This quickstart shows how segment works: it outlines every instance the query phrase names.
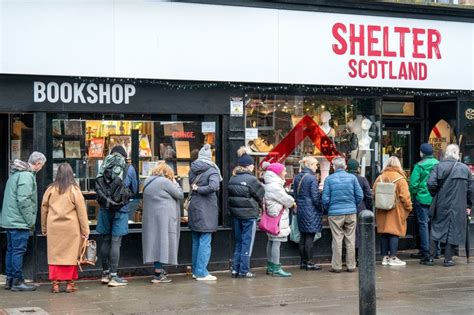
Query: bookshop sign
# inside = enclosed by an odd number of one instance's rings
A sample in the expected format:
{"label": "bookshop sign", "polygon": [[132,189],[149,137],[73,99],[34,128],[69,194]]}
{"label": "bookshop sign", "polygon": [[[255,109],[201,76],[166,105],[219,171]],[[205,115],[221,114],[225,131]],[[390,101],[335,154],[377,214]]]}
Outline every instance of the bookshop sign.
{"label": "bookshop sign", "polygon": [[134,96],[136,92],[136,87],[132,84],[127,84],[93,83],[63,82],[59,83],[54,81],[49,82],[37,81],[33,81],[33,98],[35,103],[42,103],[46,101],[51,103],[55,103],[59,102],[67,104],[71,103],[80,104],[129,104],[130,98]]}

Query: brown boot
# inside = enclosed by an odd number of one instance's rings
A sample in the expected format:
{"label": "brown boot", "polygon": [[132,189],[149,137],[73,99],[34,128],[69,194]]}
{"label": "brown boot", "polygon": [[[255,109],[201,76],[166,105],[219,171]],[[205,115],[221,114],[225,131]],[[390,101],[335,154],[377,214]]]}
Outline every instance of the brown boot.
{"label": "brown boot", "polygon": [[54,293],[58,293],[60,292],[59,288],[60,290],[60,282],[58,281],[53,281],[52,283],[51,292]]}
{"label": "brown boot", "polygon": [[74,281],[70,280],[72,281],[68,281],[67,284],[66,291],[64,292],[68,293],[71,293],[77,291],[78,289],[74,282]]}

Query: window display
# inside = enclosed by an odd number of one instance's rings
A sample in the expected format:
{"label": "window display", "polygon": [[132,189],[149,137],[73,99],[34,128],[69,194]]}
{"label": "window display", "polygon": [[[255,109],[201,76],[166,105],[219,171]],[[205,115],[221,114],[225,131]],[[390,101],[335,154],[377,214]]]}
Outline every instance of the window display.
{"label": "window display", "polygon": [[24,161],[27,161],[30,153],[33,152],[33,114],[12,114],[10,117],[11,134],[10,141],[10,145],[11,149],[10,154],[10,160],[20,159]]}
{"label": "window display", "polygon": [[375,175],[374,162],[378,166],[379,161],[378,154],[380,122],[376,117],[377,99],[340,97],[306,96],[260,95],[249,97],[246,101],[246,145],[258,159],[259,164],[265,159],[286,163],[288,184],[299,170],[299,162],[304,156],[309,155],[315,156],[320,163],[319,172],[321,188],[325,178],[330,173],[330,165],[329,160],[336,155],[341,155],[359,160],[362,167],[361,173],[370,177]]}
{"label": "window display", "polygon": [[[142,208],[141,195],[145,179],[151,175],[151,171],[160,161],[164,161],[174,170],[177,179],[185,193],[190,193],[188,175],[190,168],[190,163],[196,158],[200,148],[206,143],[210,144],[213,149],[213,160],[216,156],[215,141],[215,125],[218,118],[213,118],[210,122],[203,119],[172,121],[122,119],[118,120],[107,120],[78,118],[71,114],[66,118],[54,116],[51,120],[51,127],[50,156],[52,163],[52,175],[50,179],[54,179],[59,163],[68,162],[72,166],[77,180],[86,199],[90,223],[95,225],[99,206],[95,199],[95,179],[102,163],[105,158],[115,146],[122,146],[128,154],[128,161],[136,168],[140,181],[139,195],[130,202],[129,224],[141,223],[141,214]],[[214,125],[214,129],[205,128],[211,121]]]}

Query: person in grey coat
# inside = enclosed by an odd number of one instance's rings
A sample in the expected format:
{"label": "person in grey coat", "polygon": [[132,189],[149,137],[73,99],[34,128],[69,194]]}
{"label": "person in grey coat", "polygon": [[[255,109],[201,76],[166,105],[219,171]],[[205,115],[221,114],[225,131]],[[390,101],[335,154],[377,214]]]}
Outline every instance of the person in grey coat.
{"label": "person in grey coat", "polygon": [[184,197],[182,190],[175,180],[173,170],[165,163],[159,163],[152,171],[152,176],[147,179],[144,184],[143,197],[144,206],[143,209],[142,241],[143,251],[143,260],[145,264],[154,263],[155,271],[151,283],[164,283],[171,282],[161,264],[167,264],[178,265],[177,259],[180,235],[180,202]]}
{"label": "person in grey coat", "polygon": [[455,143],[447,146],[445,155],[445,159],[434,167],[427,182],[427,186],[430,193],[434,197],[432,207],[432,224],[431,235],[433,240],[446,244],[444,266],[448,267],[456,265],[452,259],[454,251],[454,246],[464,244],[466,235],[466,231],[467,217],[471,211],[473,199],[473,181],[471,173],[468,167],[460,162],[459,148]]}
{"label": "person in grey coat", "polygon": [[217,231],[218,219],[218,200],[217,191],[219,190],[222,179],[219,168],[212,160],[212,154],[210,144],[205,144],[199,152],[198,159],[191,163],[191,169],[189,175],[192,190],[188,213],[189,223],[189,227],[192,232],[193,245],[192,250],[192,264],[193,276],[199,281],[214,281],[218,279],[209,273],[207,269],[211,254],[211,245],[212,233]]}

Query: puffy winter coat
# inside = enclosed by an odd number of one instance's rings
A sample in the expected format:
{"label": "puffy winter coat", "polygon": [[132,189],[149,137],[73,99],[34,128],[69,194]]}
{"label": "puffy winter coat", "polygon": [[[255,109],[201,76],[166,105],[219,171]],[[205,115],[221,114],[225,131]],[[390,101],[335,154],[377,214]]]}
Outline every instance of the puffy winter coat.
{"label": "puffy winter coat", "polygon": [[374,192],[376,193],[378,184],[382,176],[384,182],[390,181],[393,182],[396,180],[396,205],[394,209],[388,210],[384,210],[376,209],[376,213],[377,233],[385,233],[402,237],[406,235],[407,223],[407,218],[412,209],[412,203],[405,174],[398,169],[391,167],[387,167],[377,179],[374,183]]}
{"label": "puffy winter coat", "polygon": [[325,180],[322,199],[323,205],[328,211],[329,216],[345,215],[356,214],[359,203],[363,200],[363,193],[356,177],[352,174],[350,174],[340,168],[334,173],[328,176]]}
{"label": "puffy winter coat", "polygon": [[267,233],[269,239],[272,240],[286,241],[291,231],[289,217],[289,209],[294,203],[294,199],[286,191],[284,187],[285,182],[282,178],[271,171],[266,171],[264,175],[265,186],[265,205],[268,216],[277,217],[283,208],[284,210],[280,220],[280,232],[278,236],[275,236]]}
{"label": "puffy winter coat", "polygon": [[433,199],[427,187],[427,181],[430,175],[431,170],[440,162],[432,156],[425,156],[421,161],[416,164],[410,177],[410,183],[409,188],[412,199],[415,200],[424,205],[431,205]]}
{"label": "puffy winter coat", "polygon": [[298,225],[300,232],[309,233],[317,233],[322,231],[322,225],[323,211],[321,201],[321,195],[318,188],[318,184],[314,172],[308,168],[304,168],[303,172],[295,176],[293,188],[297,206],[297,215]]}
{"label": "puffy winter coat", "polygon": [[259,212],[259,205],[265,193],[263,185],[259,182],[257,178],[249,173],[241,171],[236,173],[229,181],[227,188],[228,188],[229,211],[235,218],[246,219],[258,218]]}
{"label": "puffy winter coat", "polygon": [[[447,159],[442,161],[434,167],[427,182],[427,186],[431,194],[435,196],[434,205],[434,212],[432,215],[432,226],[431,235],[434,240],[456,245],[461,245],[465,243],[466,229],[466,222],[467,218],[466,211],[467,208],[472,208],[473,202],[473,193],[474,187],[472,175],[468,167],[462,163],[458,162],[455,166],[456,161],[453,159]],[[452,168],[451,174],[449,174]]]}
{"label": "puffy winter coat", "polygon": [[37,188],[35,174],[34,172],[29,171],[29,165],[26,163],[18,160],[12,167],[12,172],[6,184],[2,209],[0,220],[0,226],[7,229],[23,229],[27,230],[33,228],[35,224],[38,207],[37,200]]}
{"label": "puffy winter coat", "polygon": [[197,177],[200,175],[197,185],[199,187],[196,191],[192,190],[192,197],[190,202],[188,215],[189,221],[188,225],[191,230],[197,232],[213,232],[217,231],[218,221],[218,198],[216,193],[220,187],[220,176],[218,170],[213,166],[200,160],[197,160],[191,163],[191,169],[189,175],[190,184],[194,183]]}

